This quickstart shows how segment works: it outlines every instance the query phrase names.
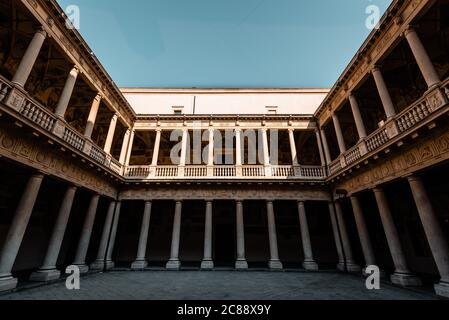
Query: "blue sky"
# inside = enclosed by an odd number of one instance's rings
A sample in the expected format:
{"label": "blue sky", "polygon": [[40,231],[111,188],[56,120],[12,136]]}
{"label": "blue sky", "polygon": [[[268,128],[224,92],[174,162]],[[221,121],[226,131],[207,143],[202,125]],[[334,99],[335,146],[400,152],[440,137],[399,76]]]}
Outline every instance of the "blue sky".
{"label": "blue sky", "polygon": [[77,5],[80,9],[80,32],[117,84],[122,87],[276,87],[331,87],[359,48],[370,31],[365,25],[367,17],[366,8],[371,5],[377,5],[383,13],[392,0],[126,0],[58,0],[63,10],[69,5]]}

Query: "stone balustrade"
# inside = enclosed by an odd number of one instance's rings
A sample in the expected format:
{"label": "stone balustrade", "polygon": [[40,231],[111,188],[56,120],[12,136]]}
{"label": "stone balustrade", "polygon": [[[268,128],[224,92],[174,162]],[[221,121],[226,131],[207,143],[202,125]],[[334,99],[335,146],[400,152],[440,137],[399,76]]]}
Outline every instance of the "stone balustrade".
{"label": "stone balustrade", "polygon": [[86,138],[64,120],[55,116],[53,113],[27,94],[24,90],[15,86],[5,78],[0,76],[0,103],[7,106],[7,110],[17,117],[30,121],[46,132],[62,140],[73,148],[86,155],[97,163],[109,169],[118,174],[122,173],[122,165],[115,159],[98,147],[93,145],[92,141]]}
{"label": "stone balustrade", "polygon": [[305,180],[323,180],[327,177],[325,167],[317,166],[269,166],[271,174],[267,175],[266,166],[260,165],[218,165],[212,166],[212,170],[208,170],[211,166],[204,165],[202,166],[158,166],[154,167],[150,166],[130,166],[125,168],[124,174],[125,178],[132,179],[156,180],[171,179],[255,179],[265,179],[284,180],[288,179]]}
{"label": "stone balustrade", "polygon": [[365,138],[360,140],[355,146],[344,153],[338,158],[329,164],[329,170],[331,176],[344,170],[347,166],[352,164],[363,158],[368,153],[374,153],[380,149],[397,136],[401,134],[406,134],[435,113],[444,106],[448,104],[449,98],[449,78],[442,83],[426,93],[425,95],[400,113],[395,116],[382,126]]}

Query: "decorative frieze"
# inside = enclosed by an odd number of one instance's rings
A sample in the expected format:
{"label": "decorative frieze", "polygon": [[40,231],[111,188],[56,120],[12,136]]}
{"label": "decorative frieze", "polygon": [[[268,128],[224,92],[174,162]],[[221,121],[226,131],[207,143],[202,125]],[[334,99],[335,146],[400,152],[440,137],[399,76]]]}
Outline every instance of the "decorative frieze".
{"label": "decorative frieze", "polygon": [[103,195],[115,198],[118,190],[109,181],[109,179],[89,170],[82,165],[73,161],[73,158],[62,154],[49,146],[46,146],[36,142],[35,137],[26,135],[18,129],[8,128],[0,126],[0,155],[18,162],[52,176],[54,176],[70,182],[76,185],[82,186]]}

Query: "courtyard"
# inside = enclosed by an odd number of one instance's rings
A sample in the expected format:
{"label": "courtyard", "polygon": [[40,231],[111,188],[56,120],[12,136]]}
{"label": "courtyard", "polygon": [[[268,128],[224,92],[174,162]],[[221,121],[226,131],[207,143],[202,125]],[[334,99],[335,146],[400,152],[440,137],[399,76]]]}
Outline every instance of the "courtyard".
{"label": "courtyard", "polygon": [[209,272],[187,271],[178,272],[156,271],[131,272],[126,271],[114,271],[110,272],[90,274],[80,279],[80,290],[67,290],[63,281],[44,286],[35,287],[0,296],[0,300],[433,300],[438,298],[430,292],[404,289],[382,282],[380,290],[366,290],[364,278],[355,275],[332,272],[277,272],[255,271],[242,272],[228,271],[217,271]]}

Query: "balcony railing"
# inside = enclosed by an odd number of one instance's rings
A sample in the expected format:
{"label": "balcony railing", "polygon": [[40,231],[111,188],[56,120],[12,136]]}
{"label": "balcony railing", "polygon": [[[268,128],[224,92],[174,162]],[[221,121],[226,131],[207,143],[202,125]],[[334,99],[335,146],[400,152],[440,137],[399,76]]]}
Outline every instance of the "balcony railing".
{"label": "balcony railing", "polygon": [[230,165],[205,166],[158,166],[154,167],[150,166],[130,166],[126,168],[124,174],[126,178],[133,179],[153,180],[176,179],[261,179],[284,180],[292,179],[301,180],[323,180],[327,177],[325,167],[317,166],[270,166],[244,165],[242,166]]}
{"label": "balcony railing", "polygon": [[96,146],[88,139],[79,133],[65,121],[56,117],[52,112],[48,110],[30,96],[22,89],[15,87],[4,77],[0,76],[0,102],[4,104],[21,116],[37,125],[37,126],[61,139],[77,150],[85,154],[97,163],[106,167],[119,174],[122,174],[122,165],[115,159]]}
{"label": "balcony railing", "polygon": [[375,131],[366,138],[332,162],[329,166],[329,171],[331,175],[335,174],[343,170],[347,166],[356,162],[367,154],[374,152],[381,148],[398,135],[405,133],[413,128],[420,123],[424,121],[449,102],[449,79],[446,79],[441,85],[428,92],[421,98],[417,101],[390,120],[383,126]]}

